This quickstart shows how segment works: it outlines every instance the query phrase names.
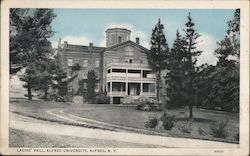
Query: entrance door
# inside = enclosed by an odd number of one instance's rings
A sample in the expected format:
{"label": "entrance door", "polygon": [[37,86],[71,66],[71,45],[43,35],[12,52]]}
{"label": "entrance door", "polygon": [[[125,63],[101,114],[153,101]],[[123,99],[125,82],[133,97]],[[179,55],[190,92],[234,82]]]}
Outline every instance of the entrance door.
{"label": "entrance door", "polygon": [[129,83],[128,86],[128,95],[133,95],[131,96],[136,95],[140,95],[140,84],[138,83]]}

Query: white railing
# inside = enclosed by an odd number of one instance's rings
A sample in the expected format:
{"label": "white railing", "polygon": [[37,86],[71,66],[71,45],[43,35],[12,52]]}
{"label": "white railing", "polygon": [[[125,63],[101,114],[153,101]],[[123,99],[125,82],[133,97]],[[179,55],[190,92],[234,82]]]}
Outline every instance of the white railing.
{"label": "white railing", "polygon": [[114,67],[118,68],[116,67],[127,68],[138,68],[139,69],[144,68],[151,69],[149,65],[150,64],[146,64],[132,63],[115,63],[111,62],[113,63],[109,63],[108,62],[107,67]]}
{"label": "white railing", "polygon": [[156,97],[156,93],[152,92],[144,92],[143,91],[142,96],[152,97]]}
{"label": "white railing", "polygon": [[136,78],[140,78],[141,76],[141,74],[139,73],[127,73],[127,77]]}
{"label": "white railing", "polygon": [[113,95],[111,96],[127,96],[127,93],[123,91],[112,91],[112,95],[111,92],[107,92],[107,95],[109,96]]}
{"label": "white railing", "polygon": [[148,82],[155,82],[156,80],[155,75],[153,74],[147,74],[147,76],[145,77],[141,77],[141,74],[139,73],[121,73],[113,72],[111,73],[107,73],[107,80],[125,80],[134,81],[139,82],[137,81]]}

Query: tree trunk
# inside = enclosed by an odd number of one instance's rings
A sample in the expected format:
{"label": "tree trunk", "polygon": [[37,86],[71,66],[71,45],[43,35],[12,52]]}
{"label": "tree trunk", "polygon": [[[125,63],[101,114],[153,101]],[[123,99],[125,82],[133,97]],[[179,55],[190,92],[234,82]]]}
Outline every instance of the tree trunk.
{"label": "tree trunk", "polygon": [[47,100],[48,92],[48,90],[46,88],[44,91],[45,95],[44,93],[44,99]]}
{"label": "tree trunk", "polygon": [[29,82],[27,82],[28,96],[28,100],[32,100],[32,97],[31,86]]}
{"label": "tree trunk", "polygon": [[189,105],[190,118],[191,121],[193,117],[192,106],[192,105]]}
{"label": "tree trunk", "polygon": [[157,101],[160,101],[160,84],[161,76],[161,72],[159,69],[157,79]]}

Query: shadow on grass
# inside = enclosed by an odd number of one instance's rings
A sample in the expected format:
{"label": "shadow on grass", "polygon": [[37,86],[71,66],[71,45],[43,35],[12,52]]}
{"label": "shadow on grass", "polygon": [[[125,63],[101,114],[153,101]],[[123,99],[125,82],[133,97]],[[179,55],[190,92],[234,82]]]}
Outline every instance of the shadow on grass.
{"label": "shadow on grass", "polygon": [[13,113],[27,117],[35,118],[36,119],[46,121],[60,124],[72,126],[84,127],[86,128],[99,129],[112,131],[116,131],[113,129],[105,128],[96,126],[90,125],[79,123],[66,122],[64,121],[54,119],[50,119],[37,116],[25,114],[20,112],[14,111],[11,112]]}

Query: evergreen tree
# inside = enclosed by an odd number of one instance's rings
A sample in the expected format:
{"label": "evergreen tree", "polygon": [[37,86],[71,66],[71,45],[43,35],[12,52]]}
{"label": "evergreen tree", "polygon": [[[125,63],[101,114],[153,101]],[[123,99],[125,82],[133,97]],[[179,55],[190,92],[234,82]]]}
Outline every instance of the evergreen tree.
{"label": "evergreen tree", "polygon": [[155,27],[152,31],[151,42],[151,46],[150,51],[148,54],[148,59],[150,66],[151,64],[152,69],[157,75],[157,99],[159,102],[160,98],[160,88],[161,74],[161,70],[166,69],[168,54],[169,50],[167,42],[163,31],[164,27],[163,23],[162,25],[160,20],[159,18],[158,22]]}
{"label": "evergreen tree", "polygon": [[218,47],[215,51],[215,53],[219,60],[217,63],[217,68],[216,72],[215,77],[217,77],[219,81],[217,83],[219,84],[214,84],[214,88],[218,91],[213,94],[214,98],[216,98],[218,102],[217,106],[220,106],[223,110],[230,111],[238,111],[239,109],[239,67],[240,45],[240,11],[241,10],[237,9],[235,11],[233,20],[229,21],[228,24],[228,29],[224,39],[218,43]]}
{"label": "evergreen tree", "polygon": [[87,79],[87,100],[91,103],[93,103],[95,96],[95,87],[96,81],[97,83],[96,76],[94,70],[90,70],[89,72],[88,70]]}
{"label": "evergreen tree", "polygon": [[47,59],[48,53],[52,52],[51,51],[51,44],[48,39],[53,36],[53,32],[51,29],[51,23],[55,16],[52,9],[17,9],[10,9],[10,74],[14,74],[24,67],[27,67],[25,74],[27,74],[22,76],[21,80],[25,81],[28,84],[26,85],[28,92],[28,99],[32,99],[31,94],[31,90],[35,84],[33,82],[34,80],[29,78],[34,77],[38,72],[32,72],[35,68],[34,63],[41,59]]}
{"label": "evergreen tree", "polygon": [[202,51],[197,50],[197,40],[200,36],[196,31],[194,27],[195,25],[192,18],[191,17],[190,12],[188,16],[187,15],[188,21],[185,25],[186,27],[187,28],[183,31],[185,32],[186,48],[186,53],[184,56],[184,64],[183,68],[184,68],[186,72],[185,77],[186,77],[184,83],[183,81],[185,87],[184,92],[185,97],[186,97],[189,108],[190,115],[190,119],[191,121],[193,117],[192,106],[193,108],[193,103],[195,103],[195,98],[197,90],[194,82],[197,76],[196,69],[197,56],[199,56],[200,55]]}
{"label": "evergreen tree", "polygon": [[206,66],[199,72],[200,80],[197,82],[200,82],[199,91],[199,102],[202,103],[202,107],[210,109],[215,109],[220,108],[226,111],[239,111],[239,66],[240,44],[240,11],[241,10],[237,9],[234,15],[234,19],[228,22],[228,29],[226,33],[225,38],[221,41],[217,43],[219,47],[215,50],[215,54],[219,60],[218,61],[216,66]]}
{"label": "evergreen tree", "polygon": [[37,73],[36,73],[38,78],[37,79],[38,81],[34,89],[35,90],[43,91],[44,93],[44,99],[47,100],[48,98],[48,91],[52,83],[53,77],[54,73],[55,75],[54,64],[54,60],[45,58],[47,59],[41,59],[37,60],[35,64],[36,64]]}
{"label": "evergreen tree", "polygon": [[169,107],[176,107],[181,106],[184,104],[184,100],[182,96],[183,85],[182,84],[185,77],[184,78],[185,71],[183,71],[183,60],[185,53],[186,49],[185,44],[186,46],[186,42],[180,34],[178,30],[177,29],[176,38],[173,44],[173,45],[169,54],[169,59],[167,67],[166,82],[167,88],[166,86],[166,91],[168,99],[168,101],[167,102]]}
{"label": "evergreen tree", "polygon": [[53,36],[53,32],[51,28],[51,23],[55,16],[52,9],[28,9],[16,8],[14,9],[10,9],[10,74],[14,74],[23,68],[28,66],[29,64],[34,62],[38,58],[45,57],[47,52],[48,54],[51,49],[51,44],[48,39]]}
{"label": "evergreen tree", "polygon": [[22,86],[25,88],[27,88],[27,92],[28,92],[27,96],[29,100],[32,100],[32,88],[33,90],[36,86],[38,82],[38,78],[37,71],[35,63],[31,63],[25,70],[25,72],[22,76],[21,74],[20,80],[25,82],[26,83]]}

